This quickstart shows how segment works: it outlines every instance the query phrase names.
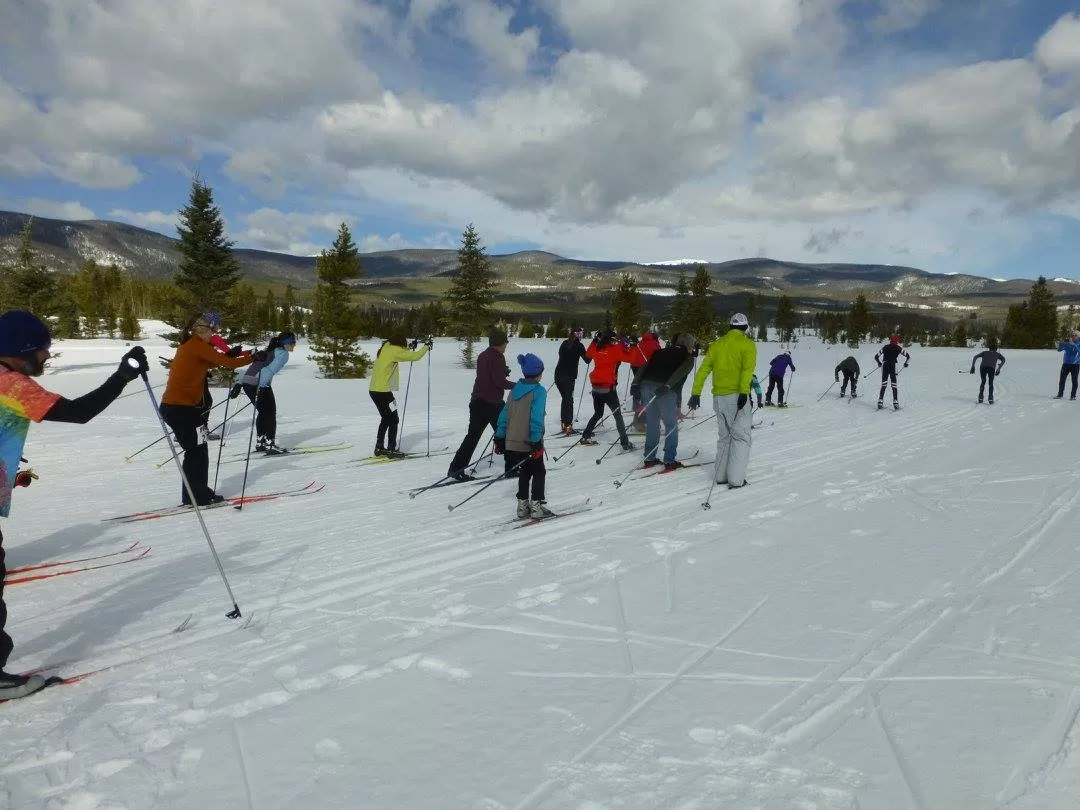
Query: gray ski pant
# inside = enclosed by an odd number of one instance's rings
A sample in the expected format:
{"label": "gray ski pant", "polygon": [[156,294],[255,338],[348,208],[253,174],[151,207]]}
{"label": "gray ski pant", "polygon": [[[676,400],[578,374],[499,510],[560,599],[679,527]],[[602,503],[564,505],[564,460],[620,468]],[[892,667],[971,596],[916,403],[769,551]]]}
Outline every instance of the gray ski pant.
{"label": "gray ski pant", "polygon": [[745,476],[751,446],[752,410],[748,403],[740,411],[737,407],[738,395],[713,396],[713,406],[717,416],[718,434],[715,479],[717,483],[727,483],[732,486],[742,486],[745,482]]}

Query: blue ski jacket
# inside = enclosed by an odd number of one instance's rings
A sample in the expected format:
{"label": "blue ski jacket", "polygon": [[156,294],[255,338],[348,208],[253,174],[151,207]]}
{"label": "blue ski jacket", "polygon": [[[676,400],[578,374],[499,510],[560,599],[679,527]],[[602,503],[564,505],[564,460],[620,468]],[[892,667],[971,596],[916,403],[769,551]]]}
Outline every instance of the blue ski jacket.
{"label": "blue ski jacket", "polygon": [[1063,364],[1068,365],[1080,364],[1080,343],[1072,342],[1064,342],[1058,344],[1057,351],[1064,353],[1063,360]]}
{"label": "blue ski jacket", "polygon": [[[537,443],[543,441],[546,406],[546,389],[538,382],[531,382],[521,379],[515,385],[510,394],[508,404],[500,411],[494,437],[505,441],[508,449],[522,451],[528,450],[528,443]],[[531,393],[528,415],[518,412],[523,399]]]}

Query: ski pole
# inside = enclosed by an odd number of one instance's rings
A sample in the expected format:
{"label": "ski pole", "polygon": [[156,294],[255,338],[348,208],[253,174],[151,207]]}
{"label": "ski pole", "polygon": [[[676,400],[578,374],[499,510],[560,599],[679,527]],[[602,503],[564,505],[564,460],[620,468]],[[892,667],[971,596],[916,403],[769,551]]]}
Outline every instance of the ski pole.
{"label": "ski pole", "polygon": [[410,361],[409,370],[403,404],[400,414],[400,422],[398,430],[398,446],[397,448],[400,452],[402,442],[404,435],[405,418],[406,414],[413,368],[413,364]]}
{"label": "ski pole", "polygon": [[[568,454],[571,450],[580,445],[585,437],[583,432],[582,435],[559,456],[554,456],[553,461],[557,462]],[[594,431],[617,411],[611,410],[609,413],[602,417],[593,428]],[[619,403],[617,410],[621,411],[622,407],[625,403],[625,399],[623,402]]]}
{"label": "ski pole", "polygon": [[[498,476],[488,483],[479,488],[477,491],[457,504],[448,505],[448,510],[452,511],[468,502],[497,482],[503,478],[503,476]],[[511,474],[529,460],[530,455],[525,455],[527,456],[507,471],[507,475]]]}
{"label": "ski pole", "polygon": [[[622,437],[618,437],[601,456],[600,458],[596,459],[596,464],[600,465],[614,447],[614,446],[622,441]],[[644,406],[643,411],[647,411],[659,395],[655,393]],[[656,445],[659,446],[659,441]],[[676,425],[676,431],[677,429],[677,423]]]}
{"label": "ski pole", "polygon": [[837,383],[838,381],[834,380],[834,383],[829,386],[818,398],[817,401],[821,401]]}
{"label": "ski pole", "polygon": [[252,417],[249,432],[249,439],[245,461],[245,466],[240,498],[239,502],[234,506],[238,511],[242,511],[246,489],[246,485],[251,455],[251,449],[258,411],[257,404],[253,409]]}
{"label": "ski pole", "polygon": [[[121,396],[117,397],[117,400],[136,395],[141,395],[142,392],[137,390],[126,394],[122,394]],[[159,388],[165,385],[164,383],[160,383],[152,387],[155,389]]]}
{"label": "ski pole", "polygon": [[[160,469],[168,464],[172,457],[171,457],[155,464],[155,468]],[[235,412],[231,418],[235,418],[237,416],[251,404],[243,406]],[[213,428],[212,427],[211,432],[221,429],[222,431],[224,428],[225,422],[223,421]],[[182,455],[184,451],[180,450],[180,455]]]}
{"label": "ski pole", "polygon": [[[221,459],[226,432],[224,427],[220,427],[219,445],[215,469],[214,481],[212,489],[216,491],[218,481]],[[229,404],[231,397],[227,395],[225,399],[225,408],[222,426],[228,421]],[[228,390],[231,395],[232,388],[235,383],[235,371],[230,375],[231,383]]]}
{"label": "ski pole", "polygon": [[430,458],[431,418],[431,351],[429,350],[427,354],[427,417],[426,440],[426,456]]}
{"label": "ski pole", "polygon": [[785,393],[785,398],[787,402],[790,402],[790,394],[793,387],[793,383],[795,371],[793,368],[790,375],[790,380],[788,383],[787,391]]}
{"label": "ski pole", "polygon": [[[133,458],[154,446],[165,438],[164,436],[158,438],[144,447],[128,456],[124,456],[124,460],[129,463]],[[216,408],[223,403],[219,403],[216,405],[212,406],[211,411]]]}
{"label": "ski pole", "polygon": [[493,466],[493,458],[494,454],[487,452],[487,448],[492,444],[494,433],[489,438],[476,462],[467,466],[471,471],[472,474],[474,474],[481,461],[485,458],[489,458],[489,466]]}
{"label": "ski pole", "polygon": [[144,370],[141,375],[149,398],[165,438],[173,452],[173,458],[176,464],[186,491],[198,520],[232,604],[233,608],[225,617],[229,618],[240,618],[242,614],[208,529],[189,480],[178,457],[168,426],[160,412],[158,402]]}
{"label": "ski pole", "polygon": [[584,394],[586,383],[588,379],[588,373],[583,378],[581,389],[578,400],[578,404],[574,419],[575,423],[579,420],[581,406],[584,400]]}

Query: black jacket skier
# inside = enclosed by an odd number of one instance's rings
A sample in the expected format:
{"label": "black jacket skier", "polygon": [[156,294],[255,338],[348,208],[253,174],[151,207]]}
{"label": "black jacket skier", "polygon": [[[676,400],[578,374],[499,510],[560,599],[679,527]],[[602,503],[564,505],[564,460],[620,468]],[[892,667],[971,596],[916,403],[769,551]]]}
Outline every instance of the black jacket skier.
{"label": "black jacket skier", "polygon": [[574,391],[578,374],[579,363],[583,360],[586,364],[590,362],[581,339],[584,334],[582,329],[576,327],[571,330],[567,339],[563,341],[559,348],[559,357],[554,372],[554,381],[561,397],[560,417],[562,433],[569,436],[577,432],[573,429],[574,413]]}
{"label": "black jacket skier", "polygon": [[984,401],[984,391],[989,381],[989,404],[994,404],[994,378],[999,374],[1005,362],[1004,356],[997,351],[998,347],[996,341],[989,341],[987,350],[973,356],[970,373],[975,374],[975,362],[980,359],[980,385],[978,399],[979,404]]}
{"label": "black jacket skier", "polygon": [[834,372],[834,379],[839,383],[841,371],[844,376],[840,394],[841,399],[845,396],[847,388],[850,382],[852,399],[857,396],[857,383],[860,373],[860,368],[856,359],[852,356],[848,356],[835,367]]}
{"label": "black jacket skier", "polygon": [[894,409],[899,409],[897,375],[897,364],[900,357],[905,358],[904,367],[908,366],[910,362],[910,356],[900,344],[899,335],[891,335],[889,344],[881,348],[874,358],[882,372],[882,381],[879,393],[878,408],[882,408],[887,384],[891,382]]}

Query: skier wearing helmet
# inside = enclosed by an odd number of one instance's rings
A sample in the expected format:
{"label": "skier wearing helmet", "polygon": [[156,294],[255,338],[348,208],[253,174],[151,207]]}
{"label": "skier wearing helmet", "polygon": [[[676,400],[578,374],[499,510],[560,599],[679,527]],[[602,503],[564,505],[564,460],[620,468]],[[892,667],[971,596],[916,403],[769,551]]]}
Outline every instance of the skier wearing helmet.
{"label": "skier wearing helmet", "polygon": [[1058,399],[1063,398],[1066,379],[1071,376],[1071,401],[1076,399],[1078,383],[1078,375],[1080,375],[1080,331],[1074,329],[1070,334],[1070,341],[1057,344],[1057,351],[1063,352],[1063,362],[1060,373],[1058,394],[1053,398]]}
{"label": "skier wearing helmet", "polygon": [[877,405],[878,409],[882,409],[887,385],[891,382],[894,411],[900,408],[898,397],[897,364],[901,356],[905,358],[904,368],[908,367],[910,360],[910,356],[900,344],[900,337],[894,334],[887,345],[883,346],[875,356],[875,360],[882,371],[882,380]]}
{"label": "skier wearing helmet", "polygon": [[726,483],[730,489],[745,485],[745,473],[749,458],[752,424],[751,409],[747,407],[757,358],[756,346],[747,334],[749,325],[745,314],[737,313],[730,318],[731,329],[711,344],[695,376],[688,405],[689,410],[696,410],[701,405],[700,396],[707,377],[712,376],[713,407],[717,417],[718,436],[715,483]]}
{"label": "skier wearing helmet", "polygon": [[786,407],[784,383],[784,378],[789,367],[793,374],[796,370],[792,360],[790,351],[785,351],[771,360],[769,372],[769,383],[765,395],[764,406],[773,406],[772,397],[775,388],[778,393],[777,403],[778,407]]}

